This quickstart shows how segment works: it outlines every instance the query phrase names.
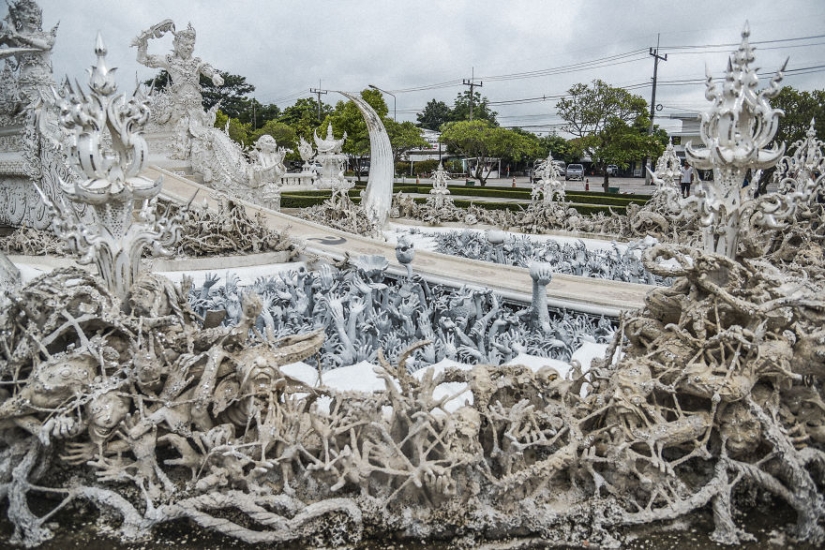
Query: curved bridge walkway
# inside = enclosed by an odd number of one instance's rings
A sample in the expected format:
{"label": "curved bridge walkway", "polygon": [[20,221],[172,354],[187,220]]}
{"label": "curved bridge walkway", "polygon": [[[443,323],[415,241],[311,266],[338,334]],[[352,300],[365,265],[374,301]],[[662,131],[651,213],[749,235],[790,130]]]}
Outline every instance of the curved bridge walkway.
{"label": "curved bridge walkway", "polygon": [[[417,250],[412,265],[414,273],[433,283],[457,285],[463,284],[491,289],[503,297],[522,302],[531,300],[532,280],[526,268],[499,265]],[[339,261],[347,252],[351,255],[383,255],[390,261],[390,271],[397,274],[406,273],[405,268],[396,262],[394,245],[337,230],[280,213],[246,202],[242,202],[252,218],[259,211],[268,226],[279,231],[287,230],[291,237],[305,243],[307,253]],[[644,298],[651,286],[584,277],[556,274],[547,288],[549,306],[614,317],[622,310],[637,309],[644,305]],[[153,166],[143,172],[143,176],[153,179],[163,176],[163,197],[179,203],[187,203],[198,192],[195,203],[200,204],[206,199],[209,207],[217,209],[218,203],[211,196],[211,189],[168,171]]]}

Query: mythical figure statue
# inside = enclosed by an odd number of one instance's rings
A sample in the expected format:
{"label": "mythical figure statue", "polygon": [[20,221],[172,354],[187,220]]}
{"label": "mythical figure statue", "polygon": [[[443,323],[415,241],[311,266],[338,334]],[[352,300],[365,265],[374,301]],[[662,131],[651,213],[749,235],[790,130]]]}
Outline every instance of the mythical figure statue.
{"label": "mythical figure statue", "polygon": [[345,131],[341,139],[335,139],[331,125],[329,123],[326,138],[319,138],[316,131],[314,135],[317,151],[316,159],[321,165],[321,171],[316,182],[317,187],[324,189],[332,189],[334,195],[345,193],[352,185],[343,177],[343,170],[347,157],[342,152],[343,145],[347,138]]}
{"label": "mythical figure statue", "polygon": [[543,203],[546,204],[553,202],[554,197],[557,196],[559,200],[563,201],[565,196],[565,184],[563,180],[559,180],[559,171],[557,166],[553,161],[552,153],[548,153],[548,157],[538,165],[537,170],[538,179],[533,183],[533,187],[531,195],[534,202],[538,200],[539,196],[543,194]]}
{"label": "mythical figure statue", "polygon": [[[171,80],[168,93],[170,99],[168,112],[159,114],[158,122],[176,126],[183,119],[187,124],[200,123],[207,126],[211,126],[204,112],[202,104],[202,90],[199,82],[200,74],[210,78],[216,86],[223,86],[223,79],[219,72],[198,57],[193,57],[196,34],[195,29],[189,24],[186,29],[177,31],[172,20],[166,19],[144,31],[132,41],[132,46],[137,48],[137,62],[154,69],[160,68],[167,71]],[[168,31],[174,35],[173,52],[164,56],[152,55],[148,53],[148,44],[150,39],[163,37]]]}
{"label": "mythical figure statue", "polygon": [[[20,0],[9,3],[9,13],[0,24],[0,44],[8,47],[0,50],[0,58],[6,58],[8,72],[3,80],[7,95],[16,93],[20,101],[11,107],[18,111],[26,104],[41,98],[41,92],[47,93],[53,83],[52,77],[51,52],[56,37],[57,25],[47,32],[42,31],[42,9],[32,0]],[[8,98],[2,98],[7,100],[5,107],[9,107]],[[8,77],[13,75],[13,80],[9,81]]]}
{"label": "mythical figure statue", "polygon": [[271,135],[265,134],[258,139],[253,150],[250,154],[252,162],[249,166],[249,183],[252,188],[263,188],[263,199],[270,208],[280,209],[280,198],[281,176],[287,171],[282,161],[289,150],[283,147],[278,147],[276,140]]}

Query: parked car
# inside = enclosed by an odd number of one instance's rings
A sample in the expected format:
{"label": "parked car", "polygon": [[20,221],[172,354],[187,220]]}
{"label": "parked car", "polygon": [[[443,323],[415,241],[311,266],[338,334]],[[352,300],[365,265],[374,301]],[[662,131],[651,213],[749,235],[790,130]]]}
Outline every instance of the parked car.
{"label": "parked car", "polygon": [[608,166],[607,164],[606,171],[608,176],[618,176],[619,174],[619,169],[617,165],[613,164],[609,164]]}
{"label": "parked car", "polygon": [[569,164],[566,168],[565,176],[565,180],[583,180],[584,176],[584,168],[582,164]]}
{"label": "parked car", "polygon": [[552,163],[556,168],[559,175],[567,173],[566,172],[566,166],[567,166],[565,162],[560,160],[553,160]]}

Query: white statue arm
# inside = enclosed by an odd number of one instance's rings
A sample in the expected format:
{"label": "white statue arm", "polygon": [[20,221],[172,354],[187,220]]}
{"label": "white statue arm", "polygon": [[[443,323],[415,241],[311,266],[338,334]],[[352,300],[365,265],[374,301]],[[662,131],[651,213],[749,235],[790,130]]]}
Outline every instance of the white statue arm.
{"label": "white statue arm", "polygon": [[223,86],[224,81],[219,71],[215,69],[207,63],[201,64],[199,69],[201,74],[207,77],[212,79],[213,84],[216,86]]}
{"label": "white statue arm", "polygon": [[164,57],[155,55],[148,54],[148,40],[153,39],[160,38],[170,31],[174,31],[175,27],[172,19],[166,19],[159,23],[142,32],[132,40],[131,46],[137,47],[138,51],[137,56],[137,61],[143,65],[152,68],[167,68],[168,64]]}
{"label": "white statue arm", "polygon": [[49,33],[38,32],[24,33],[20,33],[10,26],[3,25],[0,29],[0,43],[4,43],[16,47],[27,47],[43,51],[50,51],[55,43],[57,27],[56,25]]}

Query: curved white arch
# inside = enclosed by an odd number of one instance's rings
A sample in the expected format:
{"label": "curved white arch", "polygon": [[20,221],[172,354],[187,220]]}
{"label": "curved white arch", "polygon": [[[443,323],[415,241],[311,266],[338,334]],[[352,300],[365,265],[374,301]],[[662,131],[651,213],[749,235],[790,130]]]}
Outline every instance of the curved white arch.
{"label": "curved white arch", "polygon": [[385,227],[392,200],[394,170],[393,155],[389,138],[381,119],[371,106],[359,95],[352,94],[345,92],[338,92],[354,102],[361,112],[365,120],[369,134],[371,152],[370,171],[366,189],[363,194],[361,203],[372,220],[381,228]]}

